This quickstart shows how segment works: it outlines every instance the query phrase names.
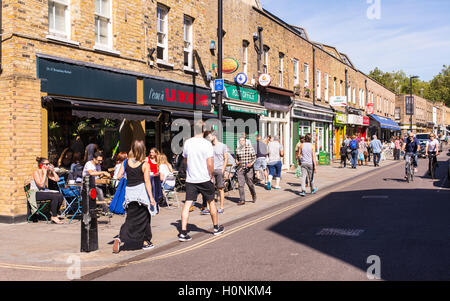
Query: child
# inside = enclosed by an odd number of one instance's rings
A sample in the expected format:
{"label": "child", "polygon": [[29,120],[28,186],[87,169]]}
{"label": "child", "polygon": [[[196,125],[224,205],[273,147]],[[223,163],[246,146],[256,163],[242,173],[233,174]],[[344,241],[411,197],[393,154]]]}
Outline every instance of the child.
{"label": "child", "polygon": [[347,156],[348,155],[346,143],[344,141],[340,149],[340,154],[341,158],[340,167],[346,168]]}

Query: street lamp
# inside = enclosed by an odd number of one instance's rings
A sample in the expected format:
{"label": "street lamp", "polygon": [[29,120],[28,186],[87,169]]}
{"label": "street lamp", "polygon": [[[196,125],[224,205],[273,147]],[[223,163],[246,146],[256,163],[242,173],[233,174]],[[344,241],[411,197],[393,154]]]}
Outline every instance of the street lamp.
{"label": "street lamp", "polygon": [[[412,83],[413,79],[416,79],[420,77],[418,76],[414,76],[410,77],[410,98],[411,102],[413,98],[412,94],[413,96]],[[410,130],[412,133],[413,128],[412,123],[412,113],[410,116]]]}

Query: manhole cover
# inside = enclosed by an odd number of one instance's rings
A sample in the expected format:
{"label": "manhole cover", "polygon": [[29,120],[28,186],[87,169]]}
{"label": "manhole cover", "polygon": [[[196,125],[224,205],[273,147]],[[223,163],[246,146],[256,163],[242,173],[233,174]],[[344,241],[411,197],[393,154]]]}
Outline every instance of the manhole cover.
{"label": "manhole cover", "polygon": [[365,230],[359,229],[347,229],[329,228],[325,228],[321,230],[315,235],[322,236],[339,236],[356,237],[360,236],[364,231]]}

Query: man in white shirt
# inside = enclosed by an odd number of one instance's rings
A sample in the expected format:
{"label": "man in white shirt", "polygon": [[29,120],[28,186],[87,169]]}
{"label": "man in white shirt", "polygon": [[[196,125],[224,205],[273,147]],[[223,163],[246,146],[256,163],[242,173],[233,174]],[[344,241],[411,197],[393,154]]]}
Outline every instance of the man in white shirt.
{"label": "man in white shirt", "polygon": [[[100,166],[103,161],[103,156],[100,152],[96,152],[93,159],[87,162],[86,163],[84,167],[82,175],[83,175],[83,178],[87,176],[95,176],[98,180],[100,176],[110,177],[109,173],[105,171],[98,171],[97,165],[98,166]],[[102,202],[104,201],[104,197],[103,190],[99,187],[96,184],[97,198],[98,200]]]}
{"label": "man in white shirt", "polygon": [[185,161],[186,169],[186,199],[185,204],[182,210],[181,219],[181,232],[178,236],[180,242],[188,241],[192,239],[187,233],[187,227],[189,215],[189,210],[194,202],[197,200],[198,194],[202,194],[203,198],[209,203],[210,213],[214,228],[214,235],[221,235],[224,231],[224,227],[218,225],[218,212],[214,200],[215,188],[214,183],[214,159],[213,161],[214,152],[212,144],[204,138],[204,121],[196,121],[194,125],[194,133],[200,133],[189,139],[184,144],[183,156]]}

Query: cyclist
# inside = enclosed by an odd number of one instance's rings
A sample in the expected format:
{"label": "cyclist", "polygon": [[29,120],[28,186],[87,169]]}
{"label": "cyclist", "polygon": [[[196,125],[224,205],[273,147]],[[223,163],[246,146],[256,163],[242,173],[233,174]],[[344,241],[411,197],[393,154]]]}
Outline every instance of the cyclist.
{"label": "cyclist", "polygon": [[420,150],[420,143],[413,133],[409,131],[407,139],[406,137],[404,143],[402,149],[405,153],[405,158],[406,162],[405,167],[405,178],[407,178],[407,166],[411,156],[413,156],[414,160],[414,172],[416,173],[419,171],[417,170],[418,164],[418,153]]}
{"label": "cyclist", "polygon": [[[433,157],[429,157],[429,169],[428,173],[431,174],[431,164],[436,164],[435,166],[437,166],[437,156],[439,155],[439,141],[436,137],[434,133],[433,133],[431,134],[430,135],[430,139],[431,140],[427,141],[425,152],[426,157],[430,153],[434,155]],[[430,159],[434,159],[432,163]]]}

